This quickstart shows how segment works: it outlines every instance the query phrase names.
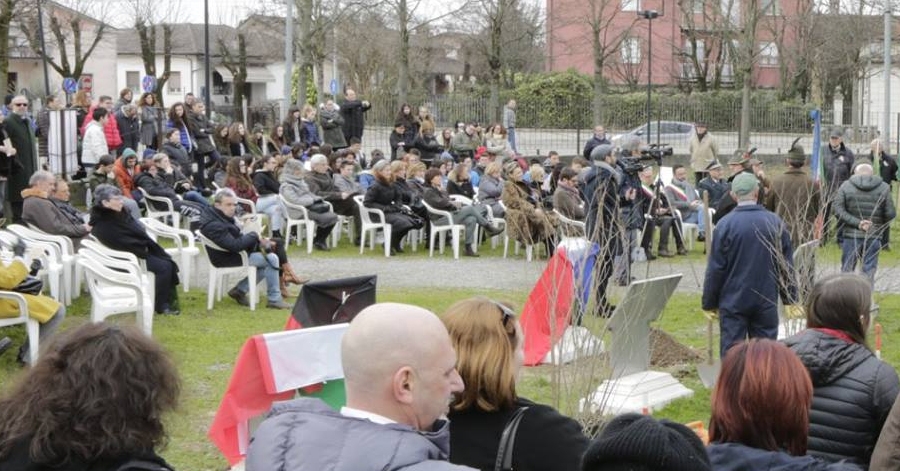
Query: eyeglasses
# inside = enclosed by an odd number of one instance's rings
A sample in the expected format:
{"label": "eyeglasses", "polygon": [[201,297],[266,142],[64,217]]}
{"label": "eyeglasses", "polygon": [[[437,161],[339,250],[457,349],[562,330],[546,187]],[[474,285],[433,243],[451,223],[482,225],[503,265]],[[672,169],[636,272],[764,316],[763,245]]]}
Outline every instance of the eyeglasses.
{"label": "eyeglasses", "polygon": [[502,323],[504,327],[508,329],[511,319],[515,319],[516,315],[509,307],[497,301],[492,302],[500,309],[502,317]]}

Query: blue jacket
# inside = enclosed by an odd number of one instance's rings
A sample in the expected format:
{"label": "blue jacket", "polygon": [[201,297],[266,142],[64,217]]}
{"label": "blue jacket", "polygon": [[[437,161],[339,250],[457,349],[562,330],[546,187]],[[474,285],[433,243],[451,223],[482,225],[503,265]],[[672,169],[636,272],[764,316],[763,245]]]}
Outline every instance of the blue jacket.
{"label": "blue jacket", "polygon": [[737,207],[717,224],[715,229],[703,288],[702,308],[706,310],[716,309],[733,313],[750,314],[764,312],[776,312],[779,294],[785,304],[793,304],[796,299],[796,286],[792,263],[793,254],[789,234],[784,223],[778,216],[758,204]]}
{"label": "blue jacket", "polygon": [[810,456],[794,456],[782,451],[770,451],[753,448],[737,443],[719,443],[713,442],[706,448],[714,471],[855,471],[861,469],[855,465],[841,462],[829,464],[818,460]]}

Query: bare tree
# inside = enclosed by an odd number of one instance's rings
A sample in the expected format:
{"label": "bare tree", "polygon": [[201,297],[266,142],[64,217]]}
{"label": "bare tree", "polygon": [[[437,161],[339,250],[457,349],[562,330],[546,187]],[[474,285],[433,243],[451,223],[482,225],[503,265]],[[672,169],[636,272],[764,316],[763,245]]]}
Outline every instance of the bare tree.
{"label": "bare tree", "polygon": [[21,2],[18,0],[0,0],[0,92],[6,94],[9,87],[8,79],[10,43],[10,32],[14,8],[17,12],[17,4]]}
{"label": "bare tree", "polygon": [[[47,6],[42,13],[46,16],[44,23],[49,32],[49,38],[46,42],[48,51],[46,57],[41,50],[38,24],[37,11],[34,7],[37,0],[19,0],[23,7],[22,14],[18,14],[16,18],[31,47],[46,61],[48,65],[63,77],[79,78],[83,73],[86,62],[108,31],[109,26],[104,22],[112,2],[96,2],[89,0],[63,0]],[[53,54],[54,49],[59,55],[58,60]],[[95,22],[93,28],[88,25]]]}
{"label": "bare tree", "polygon": [[234,45],[227,42],[227,38],[220,37],[216,39],[222,60],[222,66],[226,68],[233,76],[233,105],[235,110],[234,121],[244,121],[242,104],[245,96],[247,72],[247,53],[246,38],[244,33],[238,32],[236,40],[237,42],[237,54],[233,53]]}
{"label": "bare tree", "polygon": [[337,44],[346,74],[346,81],[356,84],[356,91],[361,95],[365,95],[371,92],[370,87],[379,77],[383,78],[396,72],[388,51],[394,50],[395,38],[395,32],[385,26],[384,12],[375,9],[360,12],[358,16],[351,21],[346,18],[336,26],[341,32],[337,38]]}
{"label": "bare tree", "polygon": [[[130,10],[129,14],[134,18],[134,26],[139,40],[141,53],[145,74],[156,78],[156,87],[155,96],[159,107],[164,107],[163,94],[164,86],[168,80],[171,72],[173,22],[178,18],[181,4],[177,2],[169,3],[167,8],[160,7],[159,3],[152,0],[130,0],[128,6]],[[162,33],[162,55],[163,63],[161,71],[157,71],[157,60],[159,48],[157,38],[160,29]]]}

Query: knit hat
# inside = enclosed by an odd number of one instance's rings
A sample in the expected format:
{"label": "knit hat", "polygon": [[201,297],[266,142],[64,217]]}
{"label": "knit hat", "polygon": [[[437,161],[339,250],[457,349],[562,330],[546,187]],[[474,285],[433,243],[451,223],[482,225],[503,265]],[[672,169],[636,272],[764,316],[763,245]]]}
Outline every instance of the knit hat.
{"label": "knit hat", "polygon": [[737,195],[742,196],[750,194],[753,190],[758,189],[759,182],[755,176],[748,172],[740,172],[733,180],[731,186],[731,191]]}
{"label": "knit hat", "polygon": [[640,471],[700,471],[711,470],[710,462],[702,441],[694,432],[684,425],[666,420],[657,420],[652,417],[633,413],[629,413],[614,418],[597,438],[591,442],[583,457],[582,471],[594,471],[598,470],[611,471],[625,470]]}
{"label": "knit hat", "polygon": [[120,156],[124,159],[122,160],[132,157],[138,158],[136,153],[133,149],[129,148],[125,148]]}
{"label": "knit hat", "polygon": [[830,137],[834,138],[835,137],[839,138],[843,137],[843,130],[839,127],[833,127],[830,132]]}
{"label": "knit hat", "polygon": [[601,144],[594,147],[590,154],[591,159],[595,161],[601,160],[599,161],[605,160],[608,156],[612,154],[613,150],[613,146],[606,144]]}
{"label": "knit hat", "polygon": [[142,155],[143,159],[148,159],[152,158],[156,155],[156,151],[153,149],[149,148],[145,148]]}

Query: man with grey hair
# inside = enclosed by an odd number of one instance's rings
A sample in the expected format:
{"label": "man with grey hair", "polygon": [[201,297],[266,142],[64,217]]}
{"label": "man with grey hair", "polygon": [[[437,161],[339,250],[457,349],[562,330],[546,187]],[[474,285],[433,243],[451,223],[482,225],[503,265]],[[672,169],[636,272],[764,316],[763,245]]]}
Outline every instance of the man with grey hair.
{"label": "man with grey hair", "polygon": [[862,260],[862,271],[873,284],[878,261],[878,255],[881,248],[882,232],[888,230],[890,222],[897,216],[889,187],[879,176],[875,176],[872,165],[865,163],[856,165],[852,176],[838,188],[833,201],[835,215],[842,227],[841,250],[842,248],[841,267],[842,272],[854,272],[857,264]]}
{"label": "man with grey hair", "polygon": [[50,198],[51,193],[55,190],[56,178],[51,172],[41,170],[34,173],[29,180],[30,187],[20,192],[23,199],[23,209],[22,218],[24,222],[35,227],[49,234],[65,236],[72,239],[76,251],[80,246],[81,240],[91,232],[91,226],[83,221],[76,223],[66,216],[62,211]]}
{"label": "man with grey hair", "polygon": [[714,321],[718,315],[721,334],[720,354],[723,358],[730,347],[748,338],[761,338],[777,339],[779,316],[776,302],[780,296],[790,317],[797,317],[799,306],[795,306],[797,293],[793,267],[793,252],[789,234],[783,220],[757,203],[759,184],[757,178],[749,173],[741,173],[732,181],[731,192],[738,206],[715,227],[702,294],[702,309],[709,320]]}
{"label": "man with grey hair", "polygon": [[[471,468],[449,464],[449,424],[445,417],[454,393],[462,392],[464,384],[456,368],[457,357],[446,328],[435,314],[422,308],[406,304],[380,303],[365,308],[353,319],[342,339],[341,359],[345,380],[346,406],[336,412],[319,399],[305,398],[275,404],[254,435],[248,449],[246,467],[248,471],[280,469],[299,471],[330,469],[363,471],[390,470],[467,470]],[[402,339],[403,347],[398,349],[397,340]]]}
{"label": "man with grey hair", "polygon": [[[274,242],[254,232],[244,234],[234,219],[237,206],[237,197],[231,189],[225,188],[215,192],[213,206],[203,208],[200,220],[200,232],[211,241],[225,250],[218,250],[207,247],[210,262],[217,267],[241,266],[241,252],[247,252],[249,264],[257,268],[257,280],[265,279],[267,287],[267,307],[275,309],[290,309],[290,305],[284,302],[280,289],[279,259],[275,252]],[[239,304],[248,306],[247,294],[249,290],[249,280],[245,277],[233,288],[227,294]]]}

